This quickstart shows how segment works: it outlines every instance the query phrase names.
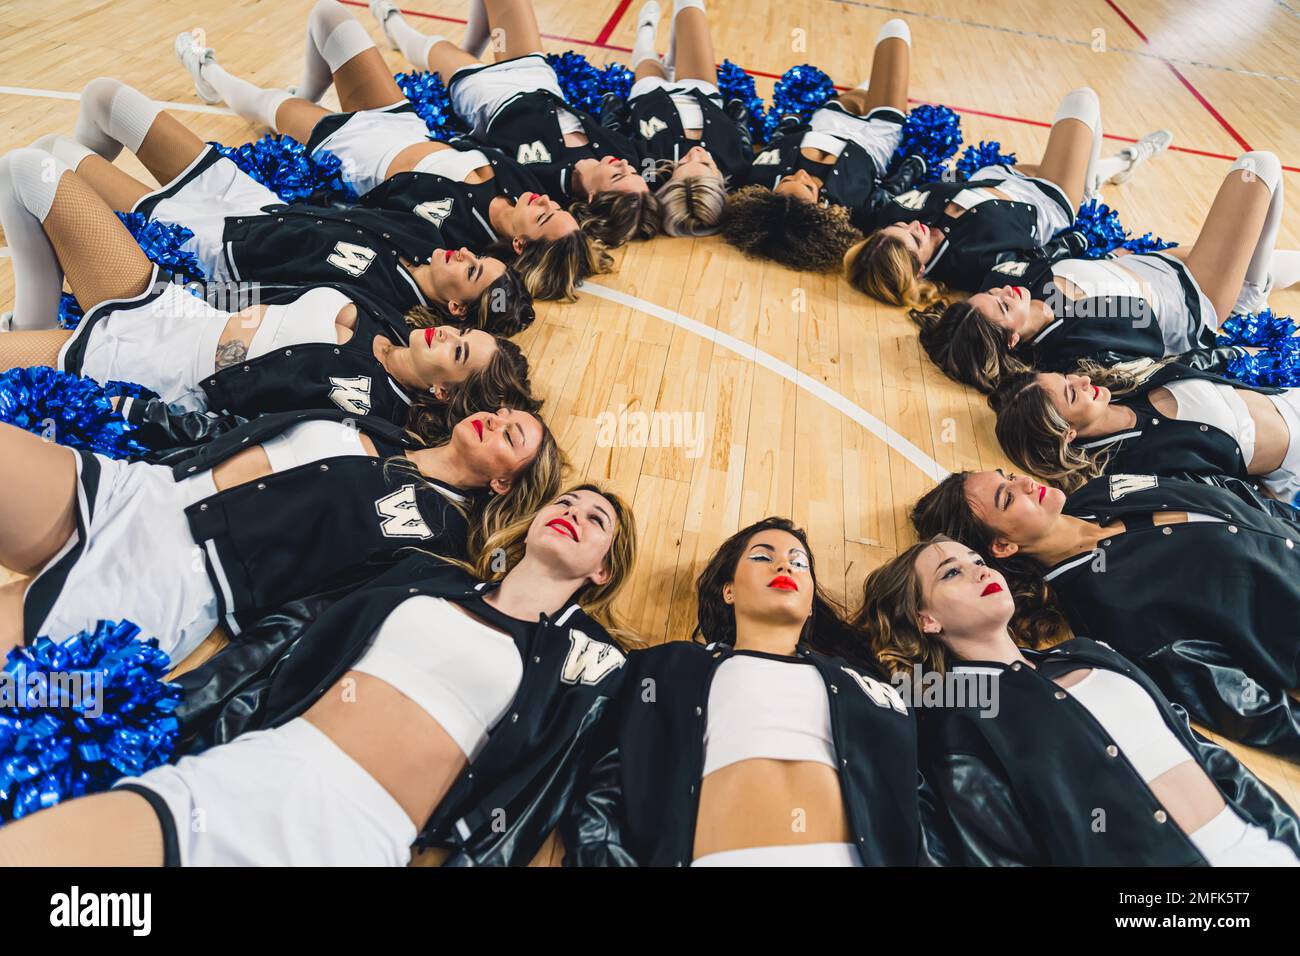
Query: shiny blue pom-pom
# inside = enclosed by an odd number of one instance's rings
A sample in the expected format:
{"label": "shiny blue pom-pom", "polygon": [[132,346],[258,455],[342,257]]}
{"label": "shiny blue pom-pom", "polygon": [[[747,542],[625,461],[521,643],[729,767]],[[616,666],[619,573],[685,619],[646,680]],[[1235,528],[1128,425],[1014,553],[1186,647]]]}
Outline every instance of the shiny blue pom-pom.
{"label": "shiny blue pom-pom", "polygon": [[956,170],[959,182],[969,180],[978,170],[991,166],[1012,166],[1016,164],[1016,157],[1014,153],[1006,154],[1002,153],[1000,141],[981,141],[976,145],[968,145],[956,163]]}
{"label": "shiny blue pom-pom", "polygon": [[84,312],[73,294],[65,292],[61,294],[58,310],[57,321],[58,327],[67,330],[73,330],[77,327],[84,316]]}
{"label": "shiny blue pom-pom", "polygon": [[765,118],[763,140],[770,141],[784,116],[795,116],[801,124],[808,122],[814,112],[835,96],[834,84],[828,74],[809,64],[801,64],[786,70],[774,85],[770,111]]}
{"label": "shiny blue pom-pom", "polygon": [[1128,248],[1133,244],[1132,251],[1140,253],[1175,247],[1176,243],[1152,237],[1150,233],[1132,240],[1120,221],[1118,212],[1095,199],[1089,199],[1080,206],[1075,223],[1063,231],[1076,230],[1083,233],[1087,241],[1087,248],[1083,258],[1098,259],[1119,248]]}
{"label": "shiny blue pom-pom", "polygon": [[346,202],[356,199],[355,193],[342,178],[340,159],[329,152],[309,153],[304,145],[289,136],[269,133],[258,140],[235,147],[212,143],[219,153],[233,162],[252,179],[265,186],[287,203],[299,201],[321,191]]}
{"label": "shiny blue pom-pom", "polygon": [[584,55],[570,50],[562,54],[547,54],[545,58],[554,71],[560,88],[566,102],[570,106],[598,117],[602,107],[602,82],[601,71],[589,62]]}
{"label": "shiny blue pom-pom", "polygon": [[612,62],[598,69],[599,76],[598,89],[601,98],[599,108],[592,114],[598,117],[606,94],[611,94],[620,101],[625,100],[629,97],[634,80],[634,73],[621,63]]}
{"label": "shiny blue pom-pom", "polygon": [[1226,346],[1243,346],[1265,348],[1272,348],[1290,343],[1298,328],[1290,316],[1279,316],[1271,309],[1265,309],[1258,313],[1234,314],[1221,324],[1216,344]]}
{"label": "shiny blue pom-pom", "polygon": [[146,218],[143,214],[118,212],[117,215],[149,259],[166,271],[181,276],[188,281],[202,283],[206,281],[206,275],[195,254],[181,247],[195,234],[184,226]]}
{"label": "shiny blue pom-pom", "polygon": [[948,160],[955,154],[963,140],[959,115],[948,107],[930,104],[921,104],[910,111],[903,125],[901,139],[891,162],[891,169],[908,156],[917,155],[925,159],[928,169],[922,181],[933,182],[942,178]]}
{"label": "shiny blue pom-pom", "polygon": [[468,125],[453,110],[447,89],[438,73],[426,71],[413,71],[396,74],[394,78],[402,92],[411,103],[417,113],[427,126],[431,138],[438,141],[450,141],[468,132]]}
{"label": "shiny blue pom-pom", "polygon": [[172,664],[155,639],[138,640],[139,628],[130,622],[100,621],[94,631],[83,631],[60,644],[43,635],[29,646],[10,650],[0,690],[12,696],[0,710],[0,821],[15,820],[68,799],[105,791],[123,776],[136,776],[169,760],[180,726],[174,713],[181,700],[180,686],[163,682]]}
{"label": "shiny blue pom-pom", "polygon": [[763,142],[765,135],[765,124],[766,112],[762,98],[757,95],[754,78],[742,68],[727,59],[716,70],[717,85],[724,104],[734,100],[740,100],[746,107],[750,134],[754,142]]}
{"label": "shiny blue pom-pom", "polygon": [[71,448],[84,449],[118,459],[142,455],[147,449],[132,437],[135,427],[129,424],[114,410],[107,394],[95,381],[43,366],[16,368],[0,374],[0,420]]}

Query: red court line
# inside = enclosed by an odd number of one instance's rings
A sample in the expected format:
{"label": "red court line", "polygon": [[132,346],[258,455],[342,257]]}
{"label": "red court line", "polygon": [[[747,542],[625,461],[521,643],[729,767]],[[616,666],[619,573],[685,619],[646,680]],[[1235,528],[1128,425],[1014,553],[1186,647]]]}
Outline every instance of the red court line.
{"label": "red court line", "polygon": [[[957,112],[1050,129],[1051,123],[946,104]],[[630,52],[632,48],[611,44],[602,40],[595,41],[542,33],[543,38],[617,52]],[[1197,99],[1237,140],[1246,150],[1251,149],[1232,129],[1222,117],[1172,65],[1167,63],[1170,68]],[[1235,156],[1187,147],[1172,145],[1169,150],[1205,157],[1231,161]],[[403,15],[419,17],[460,24],[467,22],[463,19],[416,11],[402,10]],[[632,0],[620,0],[620,8],[606,25],[611,32],[621,15]],[[780,74],[746,68],[746,72],[753,76],[779,80]],[[1114,4],[1112,0],[1106,0],[1145,42],[1146,37]],[[1135,138],[1106,133],[1103,137],[1125,142],[1136,142]],[[360,7],[369,6],[364,0],[340,0],[343,4]],[[1300,167],[1283,165],[1285,171],[1300,172]],[[911,98],[910,102],[922,103],[927,101]],[[835,86],[839,90],[847,90],[846,86]],[[601,34],[607,38],[608,34],[603,29]]]}
{"label": "red court line", "polygon": [[[1170,61],[1161,59],[1166,66],[1192,95],[1232,138],[1245,150],[1251,150],[1251,146],[1235,129],[1210,103],[1188,79]],[[1146,46],[1150,46],[1148,38],[1124,12],[1114,0],[1104,0],[1107,4],[1134,32]]]}
{"label": "red court line", "polygon": [[604,45],[621,19],[631,2],[631,0],[620,0],[619,4],[596,38],[595,45]]}

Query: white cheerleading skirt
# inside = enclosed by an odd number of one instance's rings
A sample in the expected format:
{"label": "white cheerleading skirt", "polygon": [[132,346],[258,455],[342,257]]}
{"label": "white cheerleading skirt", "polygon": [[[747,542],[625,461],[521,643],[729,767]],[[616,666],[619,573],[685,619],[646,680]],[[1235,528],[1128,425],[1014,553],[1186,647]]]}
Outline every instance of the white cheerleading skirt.
{"label": "white cheerleading skirt", "polygon": [[[205,410],[208,403],[198,384],[215,372],[215,352],[231,314],[215,308],[177,284],[156,281],[144,298],[125,302],[107,302],[95,307],[83,320],[76,333],[61,347],[58,363],[59,370],[74,371],[102,383],[115,380],[138,383],[158,393],[162,399],[188,410]],[[68,369],[68,351],[83,334],[87,338],[78,369]]]}
{"label": "white cheerleading skirt", "polygon": [[339,158],[341,176],[360,197],[387,179],[387,170],[400,152],[412,145],[429,142],[429,130],[418,114],[407,109],[409,102],[403,100],[382,108],[357,111],[313,148],[313,155],[326,151]]}
{"label": "white cheerleading skirt", "polygon": [[816,843],[755,847],[723,851],[699,857],[691,863],[691,867],[862,867],[863,863],[855,846],[849,843]]}
{"label": "white cheerleading skirt", "polygon": [[879,107],[864,115],[856,115],[845,110],[837,100],[831,100],[826,105],[814,112],[810,120],[811,131],[831,135],[844,140],[854,142],[871,156],[880,174],[887,170],[894,154],[900,144],[905,117],[903,113],[891,107]]}
{"label": "white cheerleading skirt", "polygon": [[271,190],[255,181],[225,157],[209,158],[216,148],[208,146],[187,168],[168,184],[140,199],[132,209],[164,223],[184,226],[195,234],[181,248],[194,254],[210,282],[229,282],[239,278],[231,273],[224,254],[223,239],[226,217],[259,214],[265,206],[283,203]]}
{"label": "white cheerleading skirt", "polygon": [[547,90],[564,102],[564,96],[555,73],[542,54],[531,54],[484,66],[474,65],[463,67],[453,74],[448,84],[449,99],[455,112],[470,125],[474,134],[479,136],[486,131],[492,119],[503,106],[517,95],[538,90]]}
{"label": "white cheerleading skirt", "polygon": [[[1152,302],[1164,339],[1166,354],[1177,354],[1199,346],[1199,333],[1204,327],[1215,332],[1220,321],[1215,308],[1184,263],[1176,258],[1159,252],[1123,256],[1114,260],[1115,264],[1137,275],[1146,288],[1148,300]],[[1189,316],[1187,301],[1180,276],[1186,278],[1195,289],[1199,302],[1199,316]]]}
{"label": "white cheerleading skirt", "polygon": [[1010,196],[1012,200],[1030,205],[1035,208],[1039,242],[1045,243],[1062,230],[1072,225],[1075,219],[1075,213],[1062,189],[1050,180],[1026,175],[1013,166],[994,165],[979,169],[969,177],[971,181],[994,179],[1000,182],[994,187]]}
{"label": "white cheerleading skirt", "polygon": [[1217,816],[1188,836],[1191,841],[1213,867],[1298,867],[1300,863],[1292,849],[1287,845],[1270,837],[1266,830],[1241,818],[1231,806],[1226,806]]}
{"label": "white cheerleading skirt", "polygon": [[129,620],[140,626],[140,639],[155,637],[174,662],[179,662],[209,635],[218,622],[217,598],[211,587],[202,551],[194,541],[183,509],[217,492],[210,471],[176,482],[169,467],[141,462],[125,462],[86,452],[76,453],[77,481],[77,528],[64,546],[29,583],[24,596],[24,629],[60,642],[81,631],[93,629],[100,619]]}
{"label": "white cheerleading skirt", "polygon": [[277,728],[247,733],[226,744],[119,782],[117,787],[139,793],[151,802],[163,827],[166,866],[406,866],[418,830],[398,803],[373,777],[309,721],[299,717]]}

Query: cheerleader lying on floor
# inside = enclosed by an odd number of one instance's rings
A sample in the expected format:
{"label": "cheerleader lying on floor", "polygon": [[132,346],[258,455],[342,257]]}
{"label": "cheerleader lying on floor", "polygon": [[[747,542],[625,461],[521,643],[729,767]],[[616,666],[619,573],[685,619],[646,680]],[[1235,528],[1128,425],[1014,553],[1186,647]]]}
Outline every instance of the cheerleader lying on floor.
{"label": "cheerleader lying on floor", "polygon": [[1111,635],[1101,629],[1041,651],[1018,647],[1009,626],[1017,606],[1007,579],[973,550],[941,535],[911,547],[867,577],[862,619],[871,634],[872,648],[890,670],[909,679],[946,674],[946,686],[986,684],[996,697],[997,708],[979,706],[976,693],[917,708],[922,768],[942,798],[952,862],[961,865],[1100,866],[1300,866],[1300,821],[1283,800],[1228,752],[1191,730],[1184,709],[1170,702],[1150,678],[1100,639]]}
{"label": "cheerleader lying on floor", "polygon": [[[232,741],[120,782],[113,791],[68,801],[0,829],[0,862],[4,865],[273,865],[401,866],[409,861],[412,842],[454,849],[449,865],[524,865],[537,853],[567,806],[599,718],[623,681],[624,663],[610,606],[631,573],[636,553],[633,514],[618,497],[585,484],[524,513],[492,540],[470,572],[437,558],[412,557],[374,584],[339,602],[301,636],[253,705],[242,698],[243,733]],[[508,573],[495,572],[497,547],[509,551]],[[204,826],[190,825],[201,809]]]}
{"label": "cheerleader lying on floor", "polygon": [[[397,86],[391,72],[361,24],[336,0],[319,0],[309,18],[304,79],[294,92],[259,88],[223,70],[211,48],[198,48],[191,33],[180,34],[176,41],[177,56],[193,77],[198,94],[208,103],[225,102],[241,116],[299,140],[312,152],[327,151],[340,158],[343,177],[365,206],[420,214],[439,230],[447,243],[498,257],[514,267],[535,299],[573,299],[576,284],[594,273],[610,271],[612,259],[560,204],[546,195],[546,187],[525,167],[500,150],[459,139],[452,144],[430,141],[428,129]],[[333,83],[344,112],[332,114],[315,104]]]}

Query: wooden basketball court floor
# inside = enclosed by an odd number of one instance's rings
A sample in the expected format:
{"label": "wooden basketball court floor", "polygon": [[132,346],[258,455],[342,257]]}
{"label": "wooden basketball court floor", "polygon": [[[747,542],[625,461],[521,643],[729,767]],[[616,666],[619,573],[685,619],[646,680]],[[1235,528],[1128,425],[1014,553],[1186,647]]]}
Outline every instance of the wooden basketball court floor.
{"label": "wooden basketball court floor", "polygon": [[[648,643],[688,637],[694,619],[693,580],[713,548],[737,528],[769,514],[789,515],[810,532],[823,585],[851,604],[859,600],[865,574],[911,540],[905,509],[946,471],[1005,466],[983,397],[946,379],[924,358],[905,312],[867,300],[837,276],[808,275],[746,259],[719,240],[660,239],[619,249],[617,273],[597,278],[575,304],[539,303],[537,323],[521,337],[551,424],[579,474],[606,483],[634,504],[642,545],[639,564],[621,609]],[[716,53],[752,71],[766,100],[773,80],[792,64],[814,63],[846,87],[868,75],[875,31],[890,16],[906,17],[913,33],[911,95],[915,101],[941,103],[960,111],[966,143],[994,138],[1029,162],[1040,156],[1058,99],[1073,86],[1091,85],[1100,95],[1109,152],[1159,126],[1174,131],[1174,148],[1104,195],[1130,229],[1190,242],[1233,157],[1252,147],[1278,153],[1291,191],[1300,185],[1300,7],[1283,0],[1082,0],[1076,3],[933,0],[707,0]],[[201,26],[225,67],[264,86],[297,82],[309,0],[0,0],[0,154],[49,133],[72,131],[81,86],[98,75],[116,76],[166,104],[199,135],[234,146],[263,132],[221,108],[203,107],[171,51],[176,33]],[[596,63],[628,60],[638,0],[535,0],[548,51],[576,50]],[[459,0],[402,0],[417,28],[459,39],[466,10]],[[1233,747],[1290,802],[1300,807],[1300,768],[1260,752]],[[697,438],[691,448],[635,442],[639,415],[660,414],[660,438]],[[411,67],[391,50],[362,2],[347,1],[397,72]],[[1300,192],[1294,192],[1278,246],[1300,249]],[[13,301],[13,269],[0,251],[0,305]],[[1300,316],[1300,293],[1275,294],[1273,308]],[[117,162],[145,182],[152,180],[132,155]],[[222,639],[215,634],[186,664],[213,653]]]}

